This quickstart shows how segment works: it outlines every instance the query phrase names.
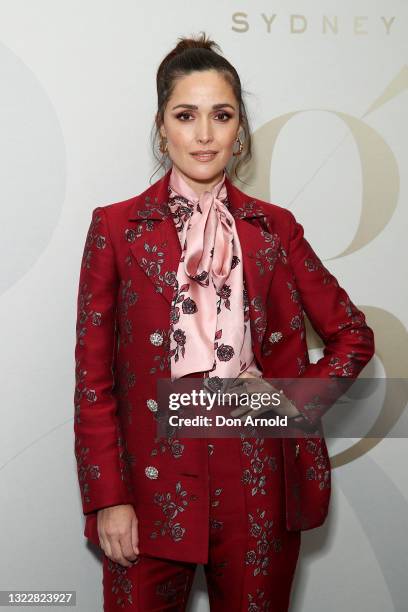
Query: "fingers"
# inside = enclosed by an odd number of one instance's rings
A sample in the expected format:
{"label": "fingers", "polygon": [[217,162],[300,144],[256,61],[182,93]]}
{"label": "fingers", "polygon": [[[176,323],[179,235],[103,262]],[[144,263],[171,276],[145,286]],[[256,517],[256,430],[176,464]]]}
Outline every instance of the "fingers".
{"label": "fingers", "polygon": [[98,512],[98,532],[100,545],[106,556],[115,562],[125,567],[130,567],[137,560],[139,553],[138,530],[138,523],[136,515],[132,507],[127,505],[120,505],[115,507],[103,509]]}
{"label": "fingers", "polygon": [[132,566],[132,561],[126,557],[130,554],[134,555],[131,545],[130,534],[122,536],[123,539],[112,538],[110,542],[111,546],[112,554],[112,560],[121,565],[125,567],[129,567]]}
{"label": "fingers", "polygon": [[132,521],[131,530],[131,541],[133,550],[135,554],[135,555],[139,555],[138,528],[138,521],[136,515]]}

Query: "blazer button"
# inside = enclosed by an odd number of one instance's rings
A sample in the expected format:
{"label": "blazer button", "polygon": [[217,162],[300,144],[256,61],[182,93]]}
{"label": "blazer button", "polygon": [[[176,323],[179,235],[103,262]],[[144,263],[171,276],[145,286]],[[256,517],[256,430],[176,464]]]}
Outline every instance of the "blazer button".
{"label": "blazer button", "polygon": [[153,399],[148,399],[146,402],[147,406],[151,412],[157,412],[158,407],[157,406],[157,402]]}
{"label": "blazer button", "polygon": [[269,341],[272,343],[276,343],[280,341],[281,340],[283,336],[282,332],[278,331],[275,331],[271,333],[269,337]]}
{"label": "blazer button", "polygon": [[163,343],[164,338],[162,333],[158,331],[151,333],[150,336],[150,342],[155,346],[161,346]]}
{"label": "blazer button", "polygon": [[152,466],[147,466],[145,469],[145,473],[148,478],[153,479],[157,479],[158,477],[158,470],[156,467]]}
{"label": "blazer button", "polygon": [[299,457],[300,451],[300,445],[297,443],[295,447],[295,458],[297,459]]}

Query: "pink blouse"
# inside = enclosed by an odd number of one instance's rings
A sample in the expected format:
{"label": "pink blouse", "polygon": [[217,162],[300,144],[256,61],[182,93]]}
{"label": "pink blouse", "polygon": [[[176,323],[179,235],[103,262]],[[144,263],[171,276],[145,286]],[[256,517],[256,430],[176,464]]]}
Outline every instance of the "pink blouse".
{"label": "pink blouse", "polygon": [[179,236],[182,252],[177,271],[177,291],[172,304],[170,338],[170,360],[172,381],[187,374],[205,372],[205,378],[210,375],[222,378],[235,378],[245,370],[257,376],[262,375],[255,362],[251,344],[249,309],[243,274],[241,246],[233,217],[229,209],[225,179],[225,170],[221,180],[209,191],[205,191],[199,198],[173,164],[170,176],[168,204]]}

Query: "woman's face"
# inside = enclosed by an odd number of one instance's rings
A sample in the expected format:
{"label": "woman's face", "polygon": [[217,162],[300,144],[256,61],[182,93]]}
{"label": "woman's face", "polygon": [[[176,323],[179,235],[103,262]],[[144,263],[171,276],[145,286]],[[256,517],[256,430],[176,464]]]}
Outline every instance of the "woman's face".
{"label": "woman's face", "polygon": [[[165,110],[163,124],[160,129],[161,136],[167,138],[168,154],[176,168],[198,196],[216,184],[222,177],[223,172],[231,157],[240,126],[238,104],[230,85],[223,76],[213,69],[205,71],[195,71],[178,79]],[[212,151],[216,153],[210,157],[201,158],[193,154],[199,151]]]}

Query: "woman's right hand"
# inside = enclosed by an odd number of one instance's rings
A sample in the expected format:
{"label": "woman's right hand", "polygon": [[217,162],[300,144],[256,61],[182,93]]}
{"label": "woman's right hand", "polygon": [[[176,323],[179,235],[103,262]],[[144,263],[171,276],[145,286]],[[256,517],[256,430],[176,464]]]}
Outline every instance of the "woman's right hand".
{"label": "woman's right hand", "polygon": [[138,520],[132,504],[122,504],[101,509],[97,513],[97,526],[100,545],[105,554],[113,561],[118,563],[126,567],[131,567],[139,554],[138,541]]}

